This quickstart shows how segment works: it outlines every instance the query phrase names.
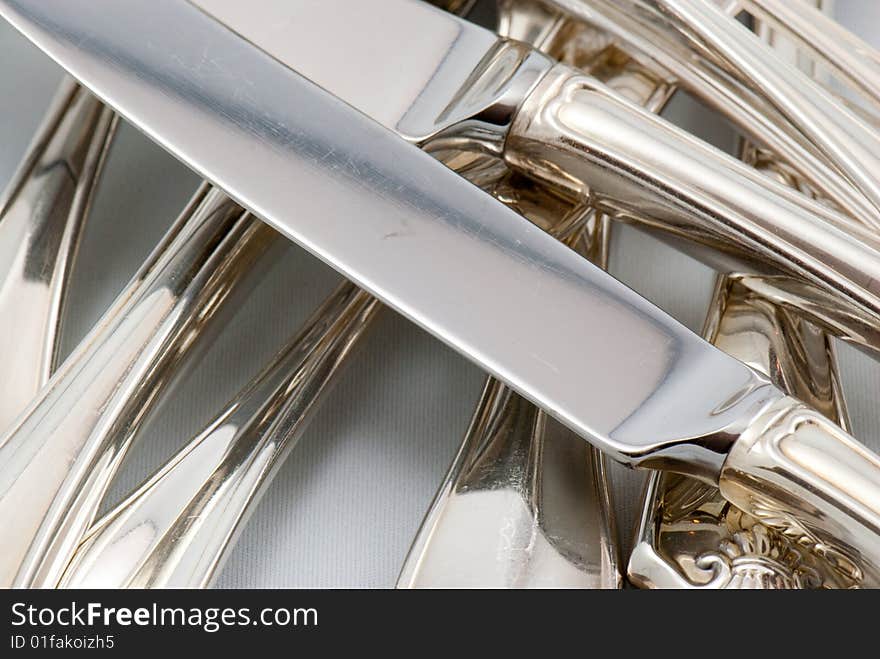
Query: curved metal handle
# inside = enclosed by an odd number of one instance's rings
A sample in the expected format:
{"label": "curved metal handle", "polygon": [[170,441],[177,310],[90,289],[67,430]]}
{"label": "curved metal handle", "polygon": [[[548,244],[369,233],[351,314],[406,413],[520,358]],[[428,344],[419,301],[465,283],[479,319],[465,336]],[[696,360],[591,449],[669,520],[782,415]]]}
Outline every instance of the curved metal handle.
{"label": "curved metal handle", "polygon": [[[628,575],[631,582],[643,588],[845,588],[855,585],[806,548],[767,527],[725,501],[716,487],[676,474],[655,472],[649,479],[636,544],[629,558]],[[845,429],[850,426],[838,374],[837,355],[830,337],[788,310],[779,307],[727,277],[719,277],[704,328],[704,338],[768,376],[777,387],[805,402]],[[786,167],[750,143],[743,142],[740,158],[776,179],[800,189],[801,183]],[[804,53],[759,22],[754,29],[795,60]],[[738,7],[737,1],[726,3]]]}
{"label": "curved metal handle", "polygon": [[381,307],[377,300],[346,281],[325,302],[301,331],[297,333],[264,370],[156,474],[96,523],[78,549],[58,586],[62,587],[150,587],[207,587],[281,463],[294,447],[315,411]]}
{"label": "curved metal handle", "polygon": [[880,103],[880,53],[831,17],[829,12],[820,10],[808,2],[793,2],[782,0],[737,0],[737,4],[741,4],[751,13],[771,25],[773,30],[779,31],[788,36],[800,46],[805,47],[823,63],[849,83],[846,90],[859,91],[869,102]]}
{"label": "curved metal handle", "polygon": [[[706,56],[695,57],[693,44],[686,30],[682,30],[671,15],[657,8],[659,0],[548,0],[551,5],[558,7],[571,15],[614,36],[627,52],[660,77],[673,77],[676,83],[725,116],[755,143],[767,148],[798,173],[799,177],[824,198],[830,199],[848,214],[869,226],[879,226],[878,207],[844,175],[839,162],[835,163],[828,153],[810,140],[810,131],[801,131],[802,125],[796,124],[766,96],[758,93],[739,77],[732,76],[713,58]],[[701,56],[706,54],[706,47],[701,45]],[[765,59],[774,57],[771,52]],[[837,120],[831,117],[828,124]]]}
{"label": "curved metal handle", "polygon": [[656,5],[660,13],[669,18],[678,30],[704,48],[707,55],[717,61],[722,67],[776,107],[792,124],[827,156],[830,162],[868,198],[876,208],[880,209],[880,134],[795,66],[785,61],[743,25],[724,13],[711,3],[692,0],[649,0],[647,4]]}
{"label": "curved metal handle", "polygon": [[178,359],[204,342],[197,340],[277,234],[246,213],[222,193],[203,187],[161,246],[109,310],[61,367],[0,441],[0,516],[4,521],[4,532],[0,537],[0,586],[53,586],[92,519],[149,406],[172,380]]}
{"label": "curved metal handle", "polygon": [[[591,196],[601,209],[618,220],[636,223],[722,271],[781,275],[784,279],[808,284],[816,301],[823,295],[848,310],[835,318],[847,327],[826,327],[866,346],[880,347],[880,253],[880,244],[873,233],[844,216],[770,178],[627,101],[596,80],[559,64],[542,80],[519,110],[505,145],[505,158],[511,165],[582,196]],[[803,304],[802,312],[816,311],[809,318],[826,326],[828,317],[821,304],[812,309]]]}
{"label": "curved metal handle", "polygon": [[65,78],[61,83],[46,116],[16,174],[0,198],[0,363],[4,371],[0,383],[0,430],[7,428],[46,382],[57,366],[62,314],[72,264],[95,188],[118,121],[117,115],[69,77]]}
{"label": "curved metal handle", "polygon": [[722,468],[719,487],[725,498],[770,526],[810,546],[838,569],[863,585],[877,587],[880,579],[880,457],[870,452],[837,426],[818,413],[790,397],[779,401],[758,418],[734,444]]}

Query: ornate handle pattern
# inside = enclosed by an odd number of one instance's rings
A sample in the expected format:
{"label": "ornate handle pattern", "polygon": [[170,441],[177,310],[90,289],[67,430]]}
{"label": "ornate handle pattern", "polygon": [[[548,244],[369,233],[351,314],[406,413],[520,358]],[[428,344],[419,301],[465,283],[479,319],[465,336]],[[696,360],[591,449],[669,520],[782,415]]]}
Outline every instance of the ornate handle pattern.
{"label": "ornate handle pattern", "polygon": [[719,487],[725,498],[770,526],[779,529],[802,544],[807,543],[840,570],[865,585],[876,587],[880,582],[880,457],[867,450],[832,422],[793,398],[784,398],[764,412],[735,443],[722,468]]}

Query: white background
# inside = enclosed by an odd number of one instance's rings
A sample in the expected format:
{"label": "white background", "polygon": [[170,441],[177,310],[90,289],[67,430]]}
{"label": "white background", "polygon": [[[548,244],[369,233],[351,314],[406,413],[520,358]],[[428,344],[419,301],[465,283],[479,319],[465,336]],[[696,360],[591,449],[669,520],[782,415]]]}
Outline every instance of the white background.
{"label": "white background", "polygon": [[[283,467],[242,535],[216,585],[220,587],[387,587],[393,584],[412,539],[462,437],[485,376],[478,369],[394,313],[385,310],[363,348]],[[201,362],[149,422],[109,498],[116,501],[185,443],[243,385],[298,327],[338,281],[337,275],[293,245],[279,246],[271,269]],[[128,126],[121,127],[74,271],[70,307],[63,340],[67,351],[81,339],[159,239],[198,183],[198,178]],[[698,263],[627,227],[615,232],[611,272],[696,331],[702,326],[714,274]],[[0,185],[8,182],[62,74],[58,68],[0,19]],[[880,379],[879,365],[842,345],[842,372],[856,436],[880,450],[880,424],[876,413]],[[644,475],[614,467],[612,474],[622,548],[630,545]],[[721,147],[731,149],[736,139],[728,129],[684,98],[677,98],[666,115]],[[837,0],[837,17],[876,46],[880,46],[880,3],[870,0]],[[583,376],[601,378],[601,372]]]}

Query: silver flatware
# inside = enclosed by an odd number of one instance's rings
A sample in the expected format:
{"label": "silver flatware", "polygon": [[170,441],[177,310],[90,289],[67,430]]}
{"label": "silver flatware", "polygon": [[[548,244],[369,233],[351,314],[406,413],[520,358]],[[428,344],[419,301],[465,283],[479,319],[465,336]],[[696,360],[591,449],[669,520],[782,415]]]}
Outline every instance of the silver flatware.
{"label": "silver flatware", "polygon": [[77,550],[58,585],[66,588],[85,587],[117,588],[206,587],[210,583],[280,464],[293,448],[312,415],[378,311],[379,302],[347,281],[334,292],[294,338],[275,356],[268,366],[197,435],[169,460],[161,470],[95,523]]}
{"label": "silver flatware", "polygon": [[253,282],[254,264],[274,239],[275,233],[218,191],[202,186],[153,254],[97,324],[63,364],[7,432],[0,436],[0,513],[6,529],[0,542],[0,584],[7,586],[54,586],[84,533],[95,518],[97,508],[149,409],[173,382],[179,361],[198,350],[218,314],[242,282]]}
{"label": "silver flatware", "polygon": [[[650,177],[637,187],[634,173],[589,161],[572,145],[584,145],[586,131],[603,133],[613,126],[656,127],[658,145],[682,142],[712,160],[699,196],[717,217],[730,207],[715,203],[711,184],[735,180],[736,208],[756,207],[786,221],[780,231],[812,204],[734,160],[717,154],[562,68],[426,5],[386,2],[351,17],[359,35],[375,34],[380,48],[390,28],[413,18],[424,31],[400,30],[420,67],[410,75],[388,70],[384,95],[355,102],[365,74],[335,50],[336,62],[319,48],[326,40],[317,21],[274,42],[258,40],[248,25],[288,25],[270,10],[339,11],[329,3],[264,4],[255,24],[251,12],[232,31],[191,4],[173,1],[48,3],[37,0],[3,0],[2,14],[127,118],[257,214],[480,365],[615,458],[632,465],[679,470],[719,484],[725,497],[749,511],[786,511],[805,528],[868,566],[866,579],[875,583],[876,532],[880,527],[879,460],[824,417],[781,392],[764,377],[702,341],[634,293],[424,154],[338,100],[269,54],[280,43],[306,50],[296,68],[329,87],[335,70],[348,90],[335,89],[341,98],[414,138],[421,125],[411,103],[443,103],[434,130],[486,109],[476,90],[490,91],[492,112],[466,123],[466,135],[480,135],[485,148],[497,152],[509,121],[527,124],[510,132],[518,143],[536,145],[530,169],[546,172],[554,154],[556,177],[570,168],[569,188],[583,192],[583,164],[613,191],[652,190],[653,198],[669,214],[683,211],[666,188],[650,188]],[[569,125],[569,140],[548,141],[546,122],[534,127],[529,100]],[[827,228],[825,248],[862,245],[850,231]],[[492,85],[473,70],[480,62]],[[584,374],[606,373],[601,382]],[[523,89],[533,89],[520,106]],[[166,30],[169,20],[182,29]]]}
{"label": "silver flatware", "polygon": [[[877,324],[871,313],[858,310],[844,297],[820,291],[817,287],[767,266],[766,258],[756,253],[746,260],[734,234],[719,233],[701,221],[698,215],[672,217],[655,209],[643,199],[644,195],[634,190],[630,198],[636,202],[623,205],[615,203],[605,209],[613,218],[635,224],[722,271],[736,277],[745,285],[778,304],[794,310],[832,333],[873,352],[871,346],[877,339],[874,328]],[[638,76],[655,81],[663,81],[658,93],[667,95],[678,85],[682,85],[710,104],[723,96],[708,89],[696,89],[688,83],[687,75],[675,68],[675,77],[628,40],[615,23],[601,20],[605,14],[573,10],[570,15],[555,6],[531,3],[528,10],[515,14],[520,22],[527,13],[533,14],[533,23],[550,30],[548,52],[561,61],[578,66],[593,57],[615,60],[626,57],[634,79]],[[807,183],[796,167],[789,166],[774,152],[773,159],[776,169],[785,171],[787,184],[795,181],[799,192],[822,199],[823,205],[832,203],[820,193],[823,188]],[[816,233],[815,221],[803,219],[801,240],[794,242],[824,244]],[[876,257],[874,248],[861,255],[851,255],[851,262],[866,275]],[[642,31],[631,27],[634,35],[650,48],[658,48],[663,40],[660,36],[651,39],[650,25]],[[679,44],[680,56],[687,65],[703,65],[707,63]],[[753,111],[760,107],[760,103],[751,98],[747,90],[733,96]],[[817,83],[830,86],[824,69],[811,60]],[[778,231],[771,228],[772,224],[759,217],[758,221],[769,228],[770,241],[778,240]],[[863,221],[867,230],[876,219],[872,210],[866,218],[852,212]],[[781,248],[797,260],[796,244],[792,243]],[[721,3],[730,14],[740,9],[736,2]],[[592,76],[602,80],[601,67],[597,67]],[[651,148],[642,150],[645,158],[652,159]],[[777,118],[771,125],[785,125],[783,118]],[[631,97],[625,89],[616,89],[622,96]],[[612,31],[606,33],[596,29],[595,24]],[[877,239],[864,234],[864,241],[871,242]],[[510,9],[501,11],[502,16],[511,15]],[[643,159],[634,161],[634,166],[642,166]],[[730,76],[721,76],[720,81],[730,81]],[[633,20],[628,13],[621,20]],[[505,0],[500,6],[510,5],[511,1]],[[815,252],[814,248],[807,246],[807,252]],[[583,22],[587,15],[592,23]]]}
{"label": "silver flatware", "polygon": [[[582,588],[619,588],[621,584],[615,525],[603,457],[552,418],[490,376],[486,382],[466,435],[414,540],[398,579],[397,588],[475,587],[518,588],[553,587]],[[498,163],[495,182],[482,179],[479,185],[604,268],[607,263],[610,225],[607,217],[582,204],[558,198],[542,186],[514,174],[495,158],[482,156],[487,162]],[[551,44],[564,23],[559,14],[531,1],[499,2],[498,33],[542,49]],[[618,66],[607,82],[636,95],[646,104],[661,97],[654,86],[643,86]]]}
{"label": "silver flatware", "polygon": [[689,0],[648,0],[645,4],[651,4],[672,21],[677,29],[687,34],[687,38],[703,47],[705,53],[727,72],[740,79],[758,94],[765,97],[825,155],[833,166],[843,173],[876,208],[880,208],[880,134],[806,74],[791,63],[782,58],[743,25],[721,11],[714,4]]}
{"label": "silver flatware", "polygon": [[[826,86],[829,91],[841,94],[844,101],[853,101],[852,92],[857,92],[867,103],[880,104],[880,53],[832,18],[831,13],[808,2],[786,2],[782,0],[739,0],[739,4],[775,32],[795,43],[801,52],[807,51],[814,67],[820,68],[823,75],[832,78]],[[876,115],[876,109],[871,113]]]}
{"label": "silver flatware", "polygon": [[[94,524],[85,535],[58,585],[62,587],[204,587],[210,584],[284,458],[292,451],[315,411],[379,311],[378,302],[349,283],[343,284],[248,386],[193,439],[172,457],[155,475]],[[539,471],[549,479],[558,471],[549,467],[550,457],[582,456],[580,476],[589,504],[576,510],[605,521],[597,541],[582,549],[572,542],[573,554],[599,553],[600,583],[619,583],[621,578],[613,552],[615,542],[610,527],[603,466],[594,449],[529,404],[508,392],[507,397],[519,399],[519,407],[540,420],[540,451],[548,456]],[[534,211],[540,203],[541,216],[529,218],[546,231],[560,224],[564,238],[583,244],[585,207],[570,209],[567,202],[548,194],[523,195],[497,180],[508,172],[502,163],[481,156],[455,153],[435,154],[456,170],[522,213],[524,205]],[[548,220],[544,214],[562,208],[569,218]],[[588,534],[595,533],[586,520],[571,518]],[[543,441],[545,426],[554,429],[548,442]],[[582,570],[592,580],[592,562]],[[592,221],[589,227],[607,227],[607,223]],[[564,512],[565,506],[557,506],[556,517]],[[562,445],[569,447],[561,453],[555,447]]]}
{"label": "silver flatware", "polygon": [[[492,377],[488,377],[465,438],[415,538],[396,584],[400,588],[468,587],[521,588],[552,587],[579,588],[618,588],[621,584],[615,527],[603,456],[567,428]],[[530,210],[544,216],[544,222],[575,250],[601,258],[607,251],[608,222],[584,206],[565,207],[557,214],[546,212],[558,206],[537,193],[538,203],[519,210],[528,218]],[[526,196],[502,177],[493,193],[509,203]]]}
{"label": "silver flatware", "polygon": [[[293,449],[323,399],[377,315],[380,303],[348,282],[341,286],[249,385],[194,438],[172,457],[155,475],[95,523],[85,535],[58,585],[66,588],[89,587],[206,587],[213,579],[281,463]],[[602,466],[591,447],[556,423],[555,441],[567,442],[568,450],[563,456],[585,455],[583,477],[587,495],[595,490],[595,517],[609,516]],[[521,210],[525,200],[514,201],[496,179],[507,171],[503,165],[456,153],[449,155],[448,164],[485,189],[490,187],[497,197]],[[599,543],[591,543],[589,552],[602,551],[610,564],[613,538],[607,528]],[[620,581],[620,574],[614,562],[612,571],[603,563],[599,579]],[[584,235],[577,222],[563,222],[576,237]],[[550,225],[541,217],[532,220],[546,230]],[[549,198],[538,198],[547,211]],[[554,423],[543,416],[541,427]],[[536,409],[522,401],[520,407],[528,406],[536,416]],[[588,534],[594,531],[577,520]],[[542,469],[548,476],[557,470]],[[556,206],[567,205],[557,199]],[[548,456],[559,453],[551,449]]]}
{"label": "silver flatware", "polygon": [[[630,578],[645,587],[836,587],[857,584],[858,566],[847,566],[841,572],[802,538],[799,543],[728,504],[713,486],[677,474],[652,475],[637,547],[629,562]],[[743,285],[728,280],[717,288],[713,303],[710,338],[723,334],[721,345],[734,355],[769,375],[771,358],[774,362],[773,374],[775,382],[841,425],[846,408],[838,382],[835,352],[827,337],[818,328],[748,291]],[[658,112],[676,87],[621,52],[611,38],[546,5],[518,0],[504,0],[498,3],[500,33],[524,41],[541,41],[544,51],[562,61],[574,63],[631,99]],[[452,542],[458,519],[464,529],[468,507],[479,509],[479,500],[473,496],[481,484],[492,494],[492,479],[482,477],[482,470],[468,470],[465,460],[481,465],[479,449],[490,446],[489,442],[469,441],[459,455],[420,532],[403,573],[409,583],[441,585],[472,569],[475,575],[493,565],[473,559],[479,556],[481,536],[473,528],[492,529],[490,523],[472,524]],[[805,56],[802,44],[785,41],[777,25],[760,23],[754,29],[823,82],[831,72]],[[810,190],[777,160],[754,145],[745,145],[743,159],[762,171],[800,189]],[[703,553],[712,554],[704,567],[696,567]],[[736,2],[728,4],[727,10],[733,14],[741,8]],[[730,346],[730,333],[740,339]]]}
{"label": "silver flatware", "polygon": [[[861,579],[860,568],[810,541],[809,535],[791,536],[730,505],[713,486],[684,476],[655,473],[649,479],[634,549],[630,556],[627,571],[630,582],[645,588],[834,588],[858,586]],[[718,277],[703,334],[712,343],[765,374],[779,386],[848,431],[849,420],[839,376],[835,345],[823,331],[790,311],[776,306],[731,278]],[[801,183],[769,154],[743,140],[741,147],[742,160],[795,187]],[[802,58],[802,45],[776,32],[776,26],[760,21],[753,26],[757,35],[803,67],[812,64]],[[824,72],[813,69],[812,74],[821,76]]]}
{"label": "silver flatware", "polygon": [[476,411],[468,434],[412,546],[397,583],[399,588],[463,587],[478,588],[620,588],[616,538],[603,462],[591,447],[556,421],[497,381],[489,379]]}
{"label": "silver flatware", "polygon": [[[627,52],[652,69],[659,78],[674,77],[681,86],[727,117],[754,142],[771,150],[815,190],[862,223],[877,226],[877,205],[871,189],[873,185],[853,163],[861,157],[867,164],[872,161],[871,152],[857,146],[858,155],[848,156],[844,145],[858,133],[868,144],[878,139],[848,112],[835,112],[838,106],[819,85],[785,63],[730,16],[739,5],[733,1],[695,3],[659,0],[549,0],[550,4],[612,35]],[[722,48],[716,38],[749,61],[721,61],[715,47]],[[824,117],[830,111],[835,117]]]}
{"label": "silver flatware", "polygon": [[116,115],[71,78],[61,82],[53,100],[17,171],[0,200],[0,362],[3,372],[0,382],[0,431],[10,425],[47,381],[59,362],[58,350],[70,274],[91,202],[117,123]]}
{"label": "silver flatware", "polygon": [[[749,514],[727,502],[715,486],[684,476],[657,472],[650,477],[634,549],[627,567],[629,581],[644,588],[848,588],[863,584],[862,565],[823,542],[792,519],[782,520],[788,514],[782,509],[758,509]],[[827,335],[790,312],[780,309],[734,281],[722,277],[715,292],[704,335],[717,346],[768,375],[781,388],[823,412],[828,419],[846,428],[848,420],[839,380],[834,349]]]}
{"label": "silver flatware", "polygon": [[[408,0],[360,4],[353,21],[376,26],[345,37],[349,48],[372,56],[359,58],[358,67],[336,63],[338,54],[315,26],[323,24],[337,33],[334,17],[341,11],[353,12],[350,4],[265,2],[258,16],[224,0],[198,0],[198,4],[272,55],[409,140],[435,149],[457,144],[501,154],[510,165],[581,196],[586,195],[606,213],[650,230],[722,271],[773,274],[790,303],[843,337],[865,347],[880,345],[880,298],[872,283],[880,270],[880,244],[876,235],[840,213],[782,186],[620,97],[597,80],[434,9]],[[384,63],[398,47],[407,47],[423,68],[410,78],[392,75]],[[433,37],[411,45],[406,40],[421,30]],[[269,26],[287,24],[291,39],[283,38]],[[372,93],[374,83],[387,91],[382,96]],[[451,42],[451,35],[468,35]]]}

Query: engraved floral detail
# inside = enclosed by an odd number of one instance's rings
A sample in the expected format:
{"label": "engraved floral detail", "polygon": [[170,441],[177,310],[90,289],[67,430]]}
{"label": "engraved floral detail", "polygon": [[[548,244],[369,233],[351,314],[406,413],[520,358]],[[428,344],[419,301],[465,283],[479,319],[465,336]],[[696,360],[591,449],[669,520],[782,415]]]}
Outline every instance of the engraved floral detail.
{"label": "engraved floral detail", "polygon": [[830,545],[819,538],[791,514],[774,506],[766,505],[754,505],[754,513],[761,523],[773,529],[778,534],[819,557],[844,578],[856,584],[860,583],[863,577],[863,573],[854,560],[849,557],[843,549]]}
{"label": "engraved floral detail", "polygon": [[760,523],[755,519],[731,506],[726,520],[731,535],[722,542],[718,551],[704,554],[697,558],[696,565],[704,569],[711,569],[716,574],[710,583],[717,588],[740,589],[790,589],[821,588],[825,583],[818,569],[810,564],[809,558],[802,549],[777,532]]}
{"label": "engraved floral detail", "polygon": [[841,553],[820,543],[792,518],[759,506],[755,515],[749,514],[727,502],[715,487],[686,477],[669,474],[663,476],[661,484],[660,532],[658,548],[671,564],[696,587],[735,589],[804,589],[857,587],[861,577],[861,571]]}

